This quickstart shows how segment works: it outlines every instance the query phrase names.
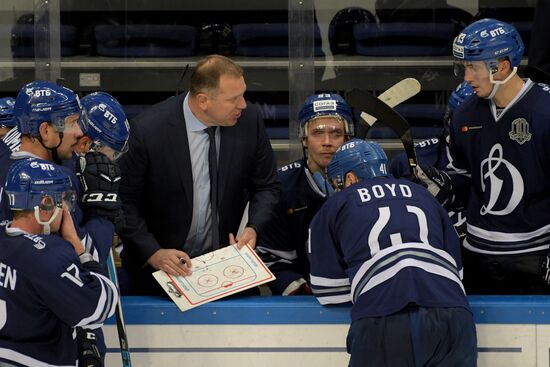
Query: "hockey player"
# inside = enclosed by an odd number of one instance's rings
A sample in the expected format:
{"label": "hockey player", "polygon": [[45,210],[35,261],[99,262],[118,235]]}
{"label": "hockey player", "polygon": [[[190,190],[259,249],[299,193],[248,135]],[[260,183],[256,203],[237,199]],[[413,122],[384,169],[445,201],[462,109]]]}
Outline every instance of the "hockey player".
{"label": "hockey player", "polygon": [[[88,122],[88,130],[78,141],[75,147],[76,155],[70,160],[64,161],[64,165],[70,168],[71,172],[76,172],[81,184],[77,186],[77,198],[85,217],[77,219],[81,223],[89,223],[91,217],[100,217],[108,219],[114,226],[110,223],[100,225],[96,222],[93,229],[89,224],[86,228],[94,238],[99,255],[100,264],[104,265],[111,248],[112,240],[115,231],[123,225],[122,205],[118,193],[118,188],[120,176],[120,170],[116,162],[127,149],[127,143],[129,135],[129,124],[123,109],[119,102],[110,94],[103,92],[96,92],[83,97],[81,101],[83,110]],[[115,177],[113,181],[103,179],[103,177]]]}
{"label": "hockey player", "polygon": [[322,305],[353,302],[351,317],[352,321],[347,338],[347,349],[351,356],[349,366],[475,366],[477,356],[475,324],[461,281],[462,267],[458,237],[446,212],[434,198],[421,186],[404,179],[395,179],[386,172],[387,158],[381,147],[375,142],[352,139],[339,148],[327,168],[327,178],[339,192],[332,195],[311,221],[310,231],[311,285],[314,294]]}
{"label": "hockey player", "polygon": [[[37,81],[25,85],[19,92],[14,105],[14,116],[16,120],[17,129],[21,134],[21,145],[19,150],[8,154],[0,154],[0,182],[5,182],[8,169],[14,161],[31,157],[39,158],[53,162],[60,163],[62,159],[70,159],[78,139],[87,128],[86,120],[81,117],[81,111],[78,97],[69,89],[47,82]],[[0,196],[1,206],[0,219],[10,219],[11,215],[4,197]]]}
{"label": "hockey player", "polygon": [[465,183],[470,192],[467,207],[467,235],[464,243],[465,285],[470,293],[499,294],[547,293],[547,271],[540,266],[546,259],[550,244],[550,208],[550,124],[550,88],[519,77],[516,73],[525,48],[517,30],[509,24],[493,19],[482,19],[466,27],[454,40],[453,53],[457,60],[455,69],[472,87],[476,97],[468,99],[456,109],[451,126],[451,145],[452,165],[459,174],[448,175],[435,170],[424,176],[424,180],[439,199],[445,200],[446,193],[461,189]]}
{"label": "hockey player", "polygon": [[[73,159],[74,150],[87,128],[88,120],[82,112],[79,99],[70,89],[43,81],[36,81],[28,84],[21,89],[16,99],[14,113],[17,123],[17,128],[21,133],[21,148],[9,156],[0,155],[0,182],[4,182],[9,167],[15,162],[29,158],[40,158],[53,162]],[[79,236],[87,251],[106,269],[106,262],[111,246],[114,233],[113,222],[120,210],[121,205],[118,199],[118,186],[121,172],[108,160],[97,159],[78,166],[80,176],[86,183],[81,193],[96,199],[88,205],[80,202],[80,187],[76,184],[79,180],[73,167],[58,166],[75,184],[78,194],[78,202],[72,215]],[[5,193],[2,197],[0,219],[12,219]],[[98,345],[102,354],[106,350],[101,332],[98,332]]]}
{"label": "hockey player", "polygon": [[13,221],[0,224],[0,268],[2,272],[0,279],[0,357],[0,365],[54,366],[100,365],[99,353],[81,327],[97,328],[114,313],[118,295],[115,285],[98,271],[99,265],[85,249],[77,234],[69,212],[74,203],[74,193],[71,181],[57,166],[48,161],[32,158],[17,161],[10,168],[4,188],[9,198],[9,207],[13,214]]}
{"label": "hockey player", "polygon": [[96,92],[86,96],[81,99],[81,104],[85,112],[88,119],[89,127],[84,136],[80,138],[75,150],[78,153],[85,154],[91,151],[98,152],[104,154],[113,162],[117,161],[128,149],[129,124],[122,106],[112,95],[104,92]]}
{"label": "hockey player", "polygon": [[[415,144],[416,153],[419,164],[431,166],[441,170],[446,169],[449,162],[450,153],[449,150],[449,132],[452,115],[457,106],[470,96],[474,94],[472,88],[467,82],[461,82],[451,94],[448,100],[447,108],[444,116],[443,123],[444,127],[440,136],[428,139]],[[390,171],[395,178],[406,177],[412,177],[405,152],[403,152],[392,159],[390,166]],[[448,209],[449,215],[455,226],[461,238],[465,235],[466,228],[466,220],[465,213],[462,206],[464,203],[456,203],[453,207]]]}
{"label": "hockey player", "polygon": [[299,113],[300,130],[299,134],[304,150],[304,158],[286,165],[278,170],[278,177],[282,185],[281,197],[272,220],[258,240],[257,251],[278,279],[269,283],[272,294],[284,295],[310,293],[308,284],[309,264],[306,254],[307,231],[310,221],[326,199],[326,191],[328,187],[321,176],[337,148],[353,135],[353,122],[351,109],[341,96],[334,94],[319,94],[308,97]]}

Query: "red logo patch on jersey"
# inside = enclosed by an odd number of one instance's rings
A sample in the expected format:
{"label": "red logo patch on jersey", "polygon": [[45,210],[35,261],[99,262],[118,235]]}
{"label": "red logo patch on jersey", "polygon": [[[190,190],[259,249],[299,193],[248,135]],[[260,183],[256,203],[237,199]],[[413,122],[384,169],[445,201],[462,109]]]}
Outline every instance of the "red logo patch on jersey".
{"label": "red logo patch on jersey", "polygon": [[460,130],[463,133],[465,133],[471,130],[477,130],[482,128],[482,126],[462,126]]}

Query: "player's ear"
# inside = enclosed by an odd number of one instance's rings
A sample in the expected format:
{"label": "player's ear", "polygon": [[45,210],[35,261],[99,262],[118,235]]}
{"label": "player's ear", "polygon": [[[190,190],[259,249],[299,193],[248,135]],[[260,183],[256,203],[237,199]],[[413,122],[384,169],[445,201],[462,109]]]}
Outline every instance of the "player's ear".
{"label": "player's ear", "polygon": [[55,129],[54,129],[53,125],[47,122],[42,122],[39,126],[39,133],[41,137],[43,142],[47,145],[51,145],[48,143],[53,139],[59,139],[59,135]]}
{"label": "player's ear", "polygon": [[76,145],[74,149],[75,152],[84,154],[88,152],[90,150],[92,143],[91,138],[85,135],[82,135],[78,140]]}
{"label": "player's ear", "polygon": [[346,173],[345,178],[344,184],[344,188],[346,188],[351,185],[356,183],[359,182],[358,178],[355,174],[354,172],[350,171]]}
{"label": "player's ear", "polygon": [[503,58],[499,64],[499,70],[501,73],[505,73],[507,74],[511,69],[511,64],[508,58]]}

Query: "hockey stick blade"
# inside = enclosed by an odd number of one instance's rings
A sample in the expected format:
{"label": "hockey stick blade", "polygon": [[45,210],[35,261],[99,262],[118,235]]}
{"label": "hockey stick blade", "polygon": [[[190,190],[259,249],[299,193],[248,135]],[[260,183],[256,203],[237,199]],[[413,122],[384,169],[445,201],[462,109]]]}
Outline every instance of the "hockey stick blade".
{"label": "hockey stick blade", "polygon": [[[414,78],[406,78],[398,82],[377,97],[392,108],[411,98],[420,92],[421,88],[420,82]],[[361,112],[360,116],[370,127],[376,122],[377,118],[365,112]]]}
{"label": "hockey stick blade", "polygon": [[[131,362],[127,336],[123,314],[120,292],[119,290],[119,299],[117,303],[115,312],[119,342],[121,352],[122,364],[123,367],[131,367]],[[114,263],[113,254],[112,248],[107,260],[108,270],[109,276],[112,282],[116,285],[117,289],[120,289],[116,272],[116,268]]]}
{"label": "hockey stick blade", "polygon": [[362,90],[354,89],[347,96],[347,102],[353,107],[361,111],[367,111],[387,126],[396,132],[402,142],[405,149],[409,165],[413,174],[416,174],[414,169],[417,165],[417,160],[411,130],[407,121],[397,112],[382,101],[371,94]]}

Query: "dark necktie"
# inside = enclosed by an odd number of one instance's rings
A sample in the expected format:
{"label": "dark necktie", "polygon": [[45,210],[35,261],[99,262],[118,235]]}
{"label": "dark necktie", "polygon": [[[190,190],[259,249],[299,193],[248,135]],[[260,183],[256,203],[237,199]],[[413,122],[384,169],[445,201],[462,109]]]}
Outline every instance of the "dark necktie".
{"label": "dark necktie", "polygon": [[218,218],[218,200],[217,193],[218,181],[217,158],[216,140],[215,139],[216,126],[206,129],[210,142],[208,154],[209,167],[211,190],[210,189],[211,211],[211,227],[212,249],[214,250],[218,249],[220,244]]}

